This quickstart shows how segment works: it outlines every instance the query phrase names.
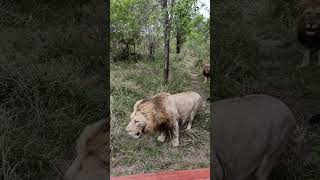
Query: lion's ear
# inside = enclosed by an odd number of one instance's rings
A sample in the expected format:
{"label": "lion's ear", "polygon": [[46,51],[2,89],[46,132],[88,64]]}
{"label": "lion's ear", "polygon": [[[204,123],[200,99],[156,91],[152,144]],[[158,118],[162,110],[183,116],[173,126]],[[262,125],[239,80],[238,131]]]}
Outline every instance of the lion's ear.
{"label": "lion's ear", "polygon": [[99,137],[102,136],[107,136],[108,131],[110,127],[107,119],[103,119],[99,121],[89,125],[85,127],[77,141],[77,150],[79,154],[80,152],[81,151],[90,148],[90,146],[91,146],[99,145],[99,141],[101,143],[100,141],[103,141],[103,143],[106,143],[107,139],[106,137],[104,138]]}
{"label": "lion's ear", "polygon": [[296,8],[299,14],[303,14],[305,10],[313,7],[318,6],[320,5],[320,3],[315,1],[301,0],[303,1],[299,1],[297,4]]}
{"label": "lion's ear", "polygon": [[138,101],[137,101],[134,106],[134,113],[137,109],[138,105],[139,105],[146,99],[142,99]]}

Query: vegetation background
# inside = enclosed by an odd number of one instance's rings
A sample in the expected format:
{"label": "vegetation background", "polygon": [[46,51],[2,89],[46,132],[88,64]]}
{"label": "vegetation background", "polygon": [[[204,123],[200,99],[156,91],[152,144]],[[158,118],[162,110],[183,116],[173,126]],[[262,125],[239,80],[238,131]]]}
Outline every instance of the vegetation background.
{"label": "vegetation background", "polygon": [[107,98],[105,89],[107,76],[106,69],[107,62],[105,44],[105,36],[101,31],[102,27],[104,6],[103,1],[97,0],[57,0],[53,1],[47,0],[6,0],[0,2],[0,179],[6,180],[35,179],[60,179],[70,162],[75,156],[75,142],[81,132],[86,125],[97,121],[106,116]]}
{"label": "vegetation background", "polygon": [[302,49],[297,40],[296,29],[296,19],[297,13],[296,5],[297,1],[293,0],[266,0],[248,1],[227,0],[223,1],[213,1],[212,27],[213,29],[213,62],[212,68],[214,76],[212,83],[214,84],[213,95],[215,100],[222,99],[256,93],[262,93],[271,95],[277,97],[285,102],[291,109],[294,113],[297,120],[297,124],[296,129],[293,135],[293,140],[288,151],[283,157],[280,165],[274,169],[271,179],[276,180],[320,180],[320,133],[319,128],[310,128],[307,121],[312,115],[319,114],[320,110],[320,68],[313,65],[300,69],[295,66],[302,63]]}
{"label": "vegetation background", "polygon": [[[170,147],[170,143],[158,143],[156,135],[144,136],[139,139],[132,139],[125,130],[130,118],[135,102],[143,98],[150,97],[162,91],[177,93],[190,90],[200,93],[205,100],[210,96],[208,83],[203,83],[202,70],[202,62],[209,62],[209,19],[204,17],[200,12],[202,4],[194,0],[183,0],[167,1],[167,8],[162,7],[164,1],[150,0],[111,0],[111,65],[110,69],[111,79],[111,175],[125,175],[145,172],[170,171],[181,169],[190,169],[209,166],[209,106],[208,102],[204,112],[200,112],[196,117],[191,132],[182,132],[180,138],[180,146],[176,148]],[[164,16],[168,12],[170,32],[169,75],[168,83],[164,85],[163,72],[164,44]]]}

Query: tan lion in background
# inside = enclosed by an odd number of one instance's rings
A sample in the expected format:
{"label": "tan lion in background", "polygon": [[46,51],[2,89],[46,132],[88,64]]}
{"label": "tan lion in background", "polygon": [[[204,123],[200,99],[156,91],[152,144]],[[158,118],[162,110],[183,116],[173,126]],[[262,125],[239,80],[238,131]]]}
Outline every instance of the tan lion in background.
{"label": "tan lion in background", "polygon": [[109,125],[108,120],[104,119],[92,124],[87,126],[83,131],[77,141],[76,152],[77,150],[77,155],[71,165],[66,172],[64,179],[67,180],[100,180],[107,177],[107,168],[109,160],[109,153],[107,148],[109,140]]}
{"label": "tan lion in background", "polygon": [[309,65],[312,51],[313,52],[317,52],[318,64],[319,66],[320,64],[320,50],[319,52],[320,46],[320,1],[318,0],[300,0],[298,4],[297,32],[299,42],[303,45],[304,48],[304,52],[302,64],[297,67],[304,67],[308,65]]}
{"label": "tan lion in background", "polygon": [[153,133],[160,130],[160,135],[157,140],[163,143],[168,135],[172,134],[172,146],[179,146],[179,127],[187,124],[187,130],[191,129],[193,119],[198,111],[203,105],[203,101],[200,95],[195,92],[189,91],[171,95],[172,94],[167,93],[160,93],[156,95],[149,99],[141,99],[135,103],[133,112],[130,117],[131,119],[129,123],[126,128],[127,133],[135,138],[139,138],[143,134]]}
{"label": "tan lion in background", "polygon": [[205,63],[203,66],[203,76],[205,77],[205,81],[203,82],[208,82],[210,79],[210,64],[209,63]]}

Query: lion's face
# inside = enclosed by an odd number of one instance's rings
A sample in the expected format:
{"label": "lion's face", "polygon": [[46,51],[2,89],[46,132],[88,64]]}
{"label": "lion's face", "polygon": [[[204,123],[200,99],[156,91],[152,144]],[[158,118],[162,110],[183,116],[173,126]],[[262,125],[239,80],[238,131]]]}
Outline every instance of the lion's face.
{"label": "lion's face", "polygon": [[210,71],[210,64],[205,64],[203,68],[203,70],[205,73],[209,73]]}
{"label": "lion's face", "polygon": [[320,7],[314,6],[309,6],[305,8],[302,14],[303,15],[305,30],[306,35],[312,36],[316,35],[317,31],[318,33],[320,29]]}
{"label": "lion's face", "polygon": [[143,134],[145,126],[146,126],[146,117],[139,111],[135,111],[137,112],[133,112],[130,118],[132,118],[131,119],[129,123],[126,128],[126,130],[128,133],[128,134],[134,138],[138,138]]}

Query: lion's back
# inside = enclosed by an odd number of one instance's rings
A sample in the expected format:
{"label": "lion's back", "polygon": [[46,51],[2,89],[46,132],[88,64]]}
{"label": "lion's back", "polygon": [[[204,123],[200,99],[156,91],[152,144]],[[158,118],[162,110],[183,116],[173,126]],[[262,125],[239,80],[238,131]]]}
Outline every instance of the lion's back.
{"label": "lion's back", "polygon": [[[295,121],[293,115],[288,106],[278,99],[267,95],[249,95],[243,97],[217,101],[213,103],[215,125],[213,131],[215,132],[213,145],[216,151],[219,152],[223,162],[228,168],[233,169],[229,176],[236,177],[247,176],[251,172],[258,167],[262,160],[270,153],[274,152],[287,142],[289,133]],[[279,156],[279,154],[274,154],[271,156]]]}
{"label": "lion's back", "polygon": [[169,100],[173,101],[177,110],[179,113],[180,118],[184,119],[188,116],[189,116],[192,111],[197,110],[201,107],[203,103],[202,98],[198,93],[191,91],[187,91],[189,92],[184,92],[176,94],[169,96]]}

